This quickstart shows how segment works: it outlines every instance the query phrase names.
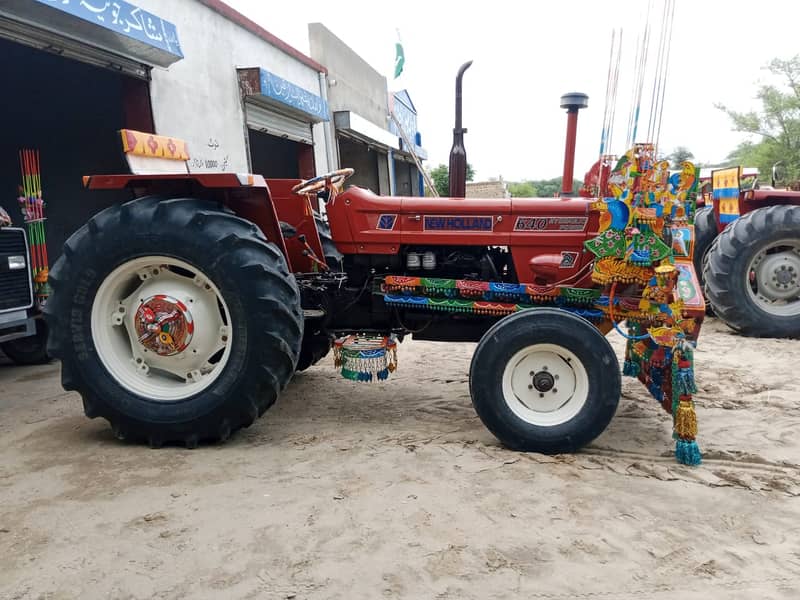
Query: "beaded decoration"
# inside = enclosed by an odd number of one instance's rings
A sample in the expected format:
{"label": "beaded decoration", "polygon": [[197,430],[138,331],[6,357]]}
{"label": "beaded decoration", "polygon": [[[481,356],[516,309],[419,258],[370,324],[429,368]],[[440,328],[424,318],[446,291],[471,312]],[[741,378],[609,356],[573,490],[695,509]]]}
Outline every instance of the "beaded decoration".
{"label": "beaded decoration", "polygon": [[389,375],[397,369],[397,342],[395,336],[385,336],[379,337],[360,335],[351,335],[335,340],[333,346],[335,367],[339,369],[343,377],[355,381],[365,382],[380,381],[388,379]]}

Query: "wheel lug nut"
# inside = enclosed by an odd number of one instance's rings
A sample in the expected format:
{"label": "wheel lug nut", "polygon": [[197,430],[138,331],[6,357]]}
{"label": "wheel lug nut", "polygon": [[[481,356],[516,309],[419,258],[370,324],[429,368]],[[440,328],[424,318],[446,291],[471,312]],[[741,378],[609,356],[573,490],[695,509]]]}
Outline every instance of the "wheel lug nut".
{"label": "wheel lug nut", "polygon": [[533,389],[534,386],[531,384],[529,384],[528,387],[528,389]]}
{"label": "wheel lug nut", "polygon": [[552,392],[554,393],[558,393],[558,389],[557,388],[553,388]]}
{"label": "wheel lug nut", "polygon": [[544,396],[544,393],[541,393],[540,391],[539,396],[541,398],[545,397]]}

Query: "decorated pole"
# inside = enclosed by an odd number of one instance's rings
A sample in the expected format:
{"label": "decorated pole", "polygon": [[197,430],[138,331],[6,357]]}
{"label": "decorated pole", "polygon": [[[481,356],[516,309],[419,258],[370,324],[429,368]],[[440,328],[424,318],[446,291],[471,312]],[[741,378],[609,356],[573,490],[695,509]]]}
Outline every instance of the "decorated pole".
{"label": "decorated pole", "polygon": [[20,195],[18,199],[24,220],[27,225],[31,260],[31,270],[38,300],[42,305],[49,294],[49,287],[47,283],[49,271],[44,222],[44,203],[42,195],[39,156],[38,151],[24,149],[19,152],[22,183],[19,189]]}

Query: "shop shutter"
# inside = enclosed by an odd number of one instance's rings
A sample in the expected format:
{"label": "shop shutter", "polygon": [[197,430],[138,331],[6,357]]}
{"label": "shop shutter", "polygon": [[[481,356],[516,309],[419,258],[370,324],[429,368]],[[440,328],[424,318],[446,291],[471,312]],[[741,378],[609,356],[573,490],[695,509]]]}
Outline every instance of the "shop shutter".
{"label": "shop shutter", "polygon": [[0,38],[23,44],[68,58],[76,60],[141,79],[149,79],[149,70],[148,66],[110,52],[95,48],[52,32],[4,17],[0,16]]}
{"label": "shop shutter", "polygon": [[310,123],[288,116],[268,107],[248,101],[246,105],[246,121],[249,128],[276,136],[311,145],[313,141]]}

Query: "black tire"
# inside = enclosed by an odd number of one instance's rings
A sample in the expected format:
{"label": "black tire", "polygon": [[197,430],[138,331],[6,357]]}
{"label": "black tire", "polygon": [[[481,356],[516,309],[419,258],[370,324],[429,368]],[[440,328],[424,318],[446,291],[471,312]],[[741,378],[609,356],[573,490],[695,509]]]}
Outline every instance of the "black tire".
{"label": "black tire", "polygon": [[[609,343],[597,328],[582,318],[562,310],[550,308],[540,308],[518,312],[499,321],[480,340],[472,359],[470,371],[470,388],[473,404],[479,416],[488,429],[507,447],[518,450],[551,453],[572,452],[586,445],[604,431],[616,411],[621,391],[621,376],[618,359]],[[569,351],[578,359],[585,370],[588,391],[585,402],[576,414],[564,422],[552,425],[536,425],[520,417],[509,405],[503,393],[503,376],[506,366],[517,353],[534,344],[553,344]]]}
{"label": "black tire", "polygon": [[48,328],[45,321],[41,318],[35,319],[36,331],[34,335],[3,342],[0,347],[5,355],[17,365],[35,365],[48,363],[51,359],[47,351]]}
{"label": "black tire", "polygon": [[[296,369],[298,372],[306,370],[320,361],[329,353],[331,346],[331,339],[326,335],[320,333],[305,336],[302,343],[299,360]],[[310,325],[307,324],[307,330]]]}
{"label": "black tire", "polygon": [[[62,387],[80,392],[87,417],[106,417],[119,439],[147,440],[154,448],[168,442],[178,442],[194,448],[202,440],[223,440],[238,428],[249,425],[271,406],[294,372],[304,329],[298,287],[288,270],[284,256],[255,225],[228,212],[218,203],[193,199],[164,199],[149,197],[111,207],[98,214],[66,241],[63,254],[49,274],[53,293],[44,309],[51,329],[49,352],[62,360]],[[117,381],[99,359],[92,333],[91,320],[92,304],[102,281],[118,266],[140,256],[161,255],[179,259],[198,268],[214,283],[228,307],[232,337],[230,355],[219,376],[205,389],[191,396],[174,401],[156,401],[132,392]]]}
{"label": "black tire", "polygon": [[694,223],[695,227],[695,241],[693,259],[694,268],[699,280],[701,287],[703,286],[703,270],[704,260],[717,235],[717,229],[712,206],[704,206],[697,210]]}
{"label": "black tire", "polygon": [[323,251],[325,262],[332,271],[343,271],[343,255],[336,247],[333,241],[331,230],[327,222],[323,220],[321,215],[315,212],[314,217]]}
{"label": "black tire", "polygon": [[746,336],[771,337],[800,337],[800,313],[793,315],[778,315],[769,312],[756,302],[746,288],[748,277],[747,271],[751,262],[766,245],[785,239],[795,240],[795,247],[800,247],[800,206],[780,205],[755,210],[741,217],[726,227],[718,237],[707,256],[704,273],[706,296],[717,316],[733,329]]}

